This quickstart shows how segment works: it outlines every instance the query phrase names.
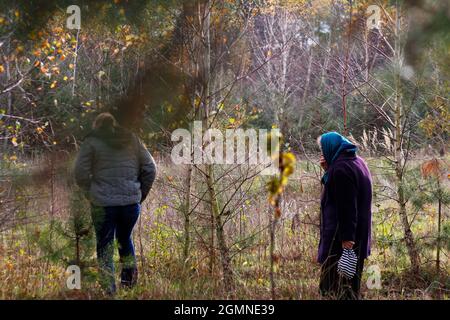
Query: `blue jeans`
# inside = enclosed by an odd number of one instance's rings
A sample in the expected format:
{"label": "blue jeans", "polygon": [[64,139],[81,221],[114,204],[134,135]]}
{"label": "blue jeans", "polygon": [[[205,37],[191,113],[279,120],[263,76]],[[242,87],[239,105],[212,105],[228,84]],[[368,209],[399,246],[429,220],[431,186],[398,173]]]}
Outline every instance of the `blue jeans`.
{"label": "blue jeans", "polygon": [[132,231],[140,213],[140,204],[132,204],[134,205],[105,207],[92,206],[91,214],[96,234],[97,244],[97,257],[100,270],[100,282],[102,286],[107,292],[112,294],[116,292],[114,261],[113,262],[114,250],[114,239],[117,238],[120,260],[122,267],[121,278],[122,284],[129,286],[133,285],[136,280],[137,273],[135,252],[131,236]]}

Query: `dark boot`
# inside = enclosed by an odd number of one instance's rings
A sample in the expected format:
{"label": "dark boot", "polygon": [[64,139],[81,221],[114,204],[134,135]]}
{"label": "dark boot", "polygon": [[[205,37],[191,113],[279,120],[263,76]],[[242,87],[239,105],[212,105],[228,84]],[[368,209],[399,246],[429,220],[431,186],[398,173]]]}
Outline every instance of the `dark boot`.
{"label": "dark boot", "polygon": [[122,287],[127,288],[131,288],[135,286],[137,282],[138,274],[137,268],[123,268],[121,274],[121,283]]}

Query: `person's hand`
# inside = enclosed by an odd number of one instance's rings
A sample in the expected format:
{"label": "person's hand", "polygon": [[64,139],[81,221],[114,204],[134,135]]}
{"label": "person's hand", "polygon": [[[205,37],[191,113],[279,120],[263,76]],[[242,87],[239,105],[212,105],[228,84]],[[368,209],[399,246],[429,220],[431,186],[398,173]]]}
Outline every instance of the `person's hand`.
{"label": "person's hand", "polygon": [[352,249],[354,244],[356,243],[352,241],[342,241],[342,248],[345,249]]}
{"label": "person's hand", "polygon": [[323,169],[324,170],[326,171],[328,169],[328,165],[323,155],[320,158],[320,162],[319,160],[320,165]]}

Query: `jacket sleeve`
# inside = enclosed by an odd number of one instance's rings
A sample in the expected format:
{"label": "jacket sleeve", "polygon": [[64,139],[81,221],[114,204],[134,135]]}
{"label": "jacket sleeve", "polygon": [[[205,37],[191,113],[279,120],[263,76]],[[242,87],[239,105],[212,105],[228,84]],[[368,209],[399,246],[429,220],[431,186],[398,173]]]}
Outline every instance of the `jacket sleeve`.
{"label": "jacket sleeve", "polygon": [[82,144],[76,160],[75,162],[75,166],[74,170],[75,180],[78,186],[87,192],[89,191],[91,182],[92,174],[92,165],[94,154],[94,150],[88,139],[82,143]]}
{"label": "jacket sleeve", "polygon": [[333,175],[333,184],[339,227],[338,228],[341,241],[356,241],[356,232],[358,220],[357,195],[357,187],[355,182],[344,170],[336,170]]}
{"label": "jacket sleeve", "polygon": [[141,204],[145,200],[147,196],[150,191],[156,176],[156,165],[154,160],[150,153],[141,141],[140,142],[138,138],[138,154],[140,167],[139,172],[139,180],[141,184],[141,194],[142,192]]}

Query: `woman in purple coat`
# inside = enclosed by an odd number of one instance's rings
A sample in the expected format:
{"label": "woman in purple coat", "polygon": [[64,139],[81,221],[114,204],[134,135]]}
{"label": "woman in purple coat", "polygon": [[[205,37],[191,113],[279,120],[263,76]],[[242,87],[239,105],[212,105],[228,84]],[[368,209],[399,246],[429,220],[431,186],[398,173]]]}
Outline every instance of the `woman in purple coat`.
{"label": "woman in purple coat", "polygon": [[[357,147],[344,137],[335,132],[329,132],[319,137],[322,151],[322,157],[320,163],[325,172],[322,178],[323,190],[321,200],[321,216],[320,241],[318,253],[318,261],[322,266],[321,270],[320,289],[322,295],[329,298],[340,299],[359,299],[360,284],[364,261],[370,255],[371,225],[371,212],[372,190],[371,176],[368,167],[362,158],[356,155]],[[349,252],[353,251],[356,256],[355,261],[356,271],[352,277],[344,276],[338,266],[339,261],[344,251]]]}

